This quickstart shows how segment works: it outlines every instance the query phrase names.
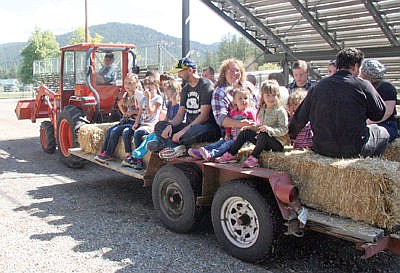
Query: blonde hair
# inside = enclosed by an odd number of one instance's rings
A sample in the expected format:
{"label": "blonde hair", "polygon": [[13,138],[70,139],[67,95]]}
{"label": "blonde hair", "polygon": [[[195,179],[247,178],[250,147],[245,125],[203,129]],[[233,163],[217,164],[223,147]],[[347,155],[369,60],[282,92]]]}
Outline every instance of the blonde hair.
{"label": "blonde hair", "polygon": [[134,73],[130,72],[128,72],[124,80],[124,84],[130,79],[134,80],[136,83],[136,85],[139,81],[138,75]]}
{"label": "blonde hair", "polygon": [[241,73],[241,77],[239,81],[242,86],[246,79],[246,78],[244,66],[242,62],[241,61],[234,58],[230,58],[223,61],[220,67],[219,72],[219,76],[217,82],[215,83],[215,87],[226,83],[226,73],[229,68],[229,65],[234,64],[235,64],[238,66]]}
{"label": "blonde hair", "polygon": [[287,107],[291,106],[298,105],[303,101],[307,94],[307,91],[303,90],[297,90],[289,95],[287,102]]}
{"label": "blonde hair", "polygon": [[174,95],[177,102],[179,102],[180,99],[181,85],[179,82],[173,79],[169,80],[168,80],[166,84],[166,90],[171,90],[173,94]]}
{"label": "blonde hair", "polygon": [[260,102],[259,107],[257,112],[257,116],[262,107],[266,107],[264,99],[264,94],[269,94],[275,96],[277,99],[277,105],[280,106],[281,106],[282,103],[280,97],[279,85],[277,81],[275,80],[267,80],[262,83],[260,91]]}

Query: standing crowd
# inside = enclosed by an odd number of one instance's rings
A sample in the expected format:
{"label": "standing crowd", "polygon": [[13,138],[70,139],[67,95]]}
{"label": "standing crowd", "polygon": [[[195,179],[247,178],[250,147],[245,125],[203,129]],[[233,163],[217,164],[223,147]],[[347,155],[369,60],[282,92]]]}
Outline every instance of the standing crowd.
{"label": "standing crowd", "polygon": [[[238,150],[246,143],[253,143],[255,147],[250,156],[242,163],[242,167],[252,168],[259,165],[259,157],[262,151],[283,151],[285,146],[291,145],[295,149],[310,149],[322,155],[339,158],[382,155],[388,143],[398,137],[398,124],[396,118],[396,88],[389,82],[384,80],[385,66],[375,59],[364,59],[364,55],[360,50],[353,48],[344,48],[328,65],[328,75],[318,82],[308,79],[308,63],[300,59],[292,64],[293,81],[284,87],[280,75],[270,75],[269,79],[261,84],[259,91],[252,75],[247,75],[242,62],[236,59],[227,59],[221,64],[218,79],[214,80],[214,69],[209,67],[204,68],[200,77],[196,63],[190,58],[181,58],[170,72],[160,75],[156,72],[149,72],[142,83],[134,73],[128,73],[124,82],[125,92],[118,105],[123,117],[119,123],[108,129],[104,144],[96,159],[102,162],[110,160],[121,135],[124,141],[126,156],[121,165],[139,169],[143,168],[143,157],[149,151],[158,152],[160,158],[168,160],[181,156],[187,153],[194,158],[221,163],[236,162]],[[170,74],[176,74],[182,80],[181,84]],[[132,138],[136,149],[132,150]]]}

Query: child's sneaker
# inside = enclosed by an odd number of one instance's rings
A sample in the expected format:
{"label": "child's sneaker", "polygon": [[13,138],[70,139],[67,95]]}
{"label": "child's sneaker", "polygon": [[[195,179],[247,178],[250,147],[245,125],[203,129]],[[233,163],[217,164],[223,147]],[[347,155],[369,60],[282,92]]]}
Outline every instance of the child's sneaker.
{"label": "child's sneaker", "polygon": [[134,167],[136,160],[137,159],[131,156],[129,156],[125,158],[121,163],[122,166],[127,167]]}
{"label": "child's sneaker", "polygon": [[234,156],[228,152],[225,152],[222,156],[215,159],[216,164],[217,163],[222,163],[220,164],[227,163],[232,163],[237,162],[237,160],[236,156]]}
{"label": "child's sneaker", "polygon": [[199,152],[204,160],[209,161],[213,160],[212,159],[212,156],[210,152],[206,149],[204,147],[200,147],[199,150]]}
{"label": "child's sneaker", "polygon": [[95,160],[101,163],[106,163],[104,162],[108,161],[112,160],[112,157],[105,154],[107,153],[104,151],[98,154],[94,157]]}
{"label": "child's sneaker", "polygon": [[143,168],[143,160],[141,159],[136,159],[136,163],[135,161],[133,168],[134,166],[134,169],[138,170],[142,170]]}
{"label": "child's sneaker", "polygon": [[202,159],[202,157],[199,151],[199,149],[190,148],[187,152],[188,152],[188,155],[196,159]]}
{"label": "child's sneaker", "polygon": [[249,168],[257,167],[258,165],[258,159],[251,155],[242,163],[242,167]]}
{"label": "child's sneaker", "polygon": [[173,148],[169,147],[162,149],[159,153],[159,157],[164,160],[172,160],[178,157],[185,155],[186,151],[186,147],[184,145],[180,145],[178,146]]}

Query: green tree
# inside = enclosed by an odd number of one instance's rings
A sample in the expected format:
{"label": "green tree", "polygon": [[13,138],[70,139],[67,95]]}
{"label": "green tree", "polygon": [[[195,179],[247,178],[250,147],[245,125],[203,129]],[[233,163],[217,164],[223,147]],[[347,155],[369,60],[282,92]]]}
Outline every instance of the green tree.
{"label": "green tree", "polygon": [[[77,44],[85,42],[85,31],[84,27],[79,27],[71,34],[73,35],[68,38],[71,44]],[[88,42],[93,43],[101,43],[104,38],[104,37],[97,33],[94,34],[94,37],[91,37],[90,32],[88,34]]]}
{"label": "green tree", "polygon": [[59,55],[60,48],[53,33],[49,31],[42,31],[36,27],[30,38],[26,47],[21,51],[22,60],[20,72],[21,78],[24,83],[33,83],[33,61],[38,60],[42,60],[48,58],[55,57]]}
{"label": "green tree", "polygon": [[216,61],[215,67],[219,67],[222,61],[229,58],[235,58],[242,61],[247,69],[252,68],[250,69],[256,70],[258,66],[262,64],[262,58],[259,58],[260,54],[262,55],[262,52],[255,46],[249,42],[243,37],[238,37],[234,35],[227,35],[223,37],[218,50],[216,53],[216,57],[217,63]]}

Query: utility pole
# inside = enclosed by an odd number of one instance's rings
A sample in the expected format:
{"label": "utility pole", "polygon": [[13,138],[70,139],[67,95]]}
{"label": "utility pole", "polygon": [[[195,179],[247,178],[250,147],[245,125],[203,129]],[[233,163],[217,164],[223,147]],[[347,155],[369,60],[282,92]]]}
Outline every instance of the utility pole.
{"label": "utility pole", "polygon": [[87,16],[88,18],[87,14],[88,16],[87,7],[87,0],[85,0],[85,41],[87,44],[88,40],[88,23]]}

